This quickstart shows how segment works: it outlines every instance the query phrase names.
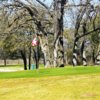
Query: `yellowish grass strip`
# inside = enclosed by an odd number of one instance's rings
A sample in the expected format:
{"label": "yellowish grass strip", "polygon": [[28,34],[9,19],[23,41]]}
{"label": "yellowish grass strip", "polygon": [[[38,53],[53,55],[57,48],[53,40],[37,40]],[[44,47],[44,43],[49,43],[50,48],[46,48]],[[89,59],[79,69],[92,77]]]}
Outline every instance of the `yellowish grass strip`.
{"label": "yellowish grass strip", "polygon": [[5,79],[0,79],[0,100],[99,100],[100,98],[100,74],[93,74],[89,75],[85,75],[67,76],[62,76],[39,78],[29,78]]}

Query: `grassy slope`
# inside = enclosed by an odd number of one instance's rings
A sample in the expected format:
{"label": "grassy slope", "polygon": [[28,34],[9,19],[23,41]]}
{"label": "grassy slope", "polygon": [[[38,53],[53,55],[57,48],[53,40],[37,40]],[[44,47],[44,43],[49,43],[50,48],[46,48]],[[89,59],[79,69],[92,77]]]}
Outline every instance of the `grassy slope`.
{"label": "grassy slope", "polygon": [[34,77],[38,77],[51,76],[55,76],[68,75],[72,75],[87,74],[96,73],[100,73],[100,67],[76,67],[74,68],[70,67],[67,67],[63,68],[58,68],[44,69],[35,70],[25,71],[10,72],[0,72],[0,78],[19,78]]}

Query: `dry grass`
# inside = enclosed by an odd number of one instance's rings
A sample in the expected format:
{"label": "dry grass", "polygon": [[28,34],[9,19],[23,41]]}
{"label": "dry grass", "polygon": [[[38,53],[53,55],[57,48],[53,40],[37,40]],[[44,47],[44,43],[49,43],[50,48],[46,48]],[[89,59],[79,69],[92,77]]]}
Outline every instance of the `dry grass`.
{"label": "dry grass", "polygon": [[0,79],[0,100],[100,100],[100,74],[94,74],[96,75],[90,74],[92,75],[84,75],[66,76],[59,76],[40,78],[25,78],[7,79]]}

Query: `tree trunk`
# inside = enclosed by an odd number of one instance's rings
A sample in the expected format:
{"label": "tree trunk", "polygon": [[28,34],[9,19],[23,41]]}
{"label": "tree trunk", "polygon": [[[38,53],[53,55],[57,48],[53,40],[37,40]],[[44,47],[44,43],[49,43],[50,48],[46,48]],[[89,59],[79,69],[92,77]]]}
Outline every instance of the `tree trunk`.
{"label": "tree trunk", "polygon": [[54,51],[54,67],[57,67],[58,65],[58,59],[57,61],[58,57],[58,44],[59,40],[58,39],[54,45],[55,46]]}
{"label": "tree trunk", "polygon": [[43,54],[43,64],[46,65],[46,63],[44,53]]}
{"label": "tree trunk", "polygon": [[3,49],[3,54],[4,66],[8,65],[7,64],[7,60],[6,53]]}
{"label": "tree trunk", "polygon": [[48,39],[47,36],[42,35],[42,36],[39,37],[42,51],[44,56],[44,62],[45,66],[44,64],[45,68],[47,68],[51,67],[51,61],[50,56],[50,52],[49,48],[50,48],[48,43]]}
{"label": "tree trunk", "polygon": [[63,41],[63,37],[59,37],[55,44],[54,53],[54,67],[60,66],[58,67],[64,67],[65,62],[64,58],[64,54]]}
{"label": "tree trunk", "polygon": [[23,50],[21,50],[20,53],[21,53],[24,65],[24,70],[27,70],[27,62],[26,53],[25,49]]}
{"label": "tree trunk", "polygon": [[31,68],[31,46],[29,49],[29,71]]}
{"label": "tree trunk", "polygon": [[72,62],[73,66],[79,65],[78,64],[78,42],[75,38],[74,42],[73,53]]}
{"label": "tree trunk", "polygon": [[85,47],[85,39],[82,43],[81,50],[82,61],[84,66],[87,66],[86,54]]}
{"label": "tree trunk", "polygon": [[33,49],[34,53],[34,56],[36,65],[36,69],[40,68],[39,67],[39,61],[40,57],[39,50],[39,45],[38,45]]}
{"label": "tree trunk", "polygon": [[97,53],[96,60],[95,58],[95,63],[96,65],[100,65],[100,41],[99,43]]}
{"label": "tree trunk", "polygon": [[100,65],[100,50],[99,50],[97,55],[96,58],[95,63],[96,65]]}
{"label": "tree trunk", "polygon": [[79,38],[77,38],[79,35],[79,30],[81,23],[83,17],[85,12],[86,12],[86,7],[85,7],[80,9],[78,14],[77,17],[75,27],[75,32],[74,36],[75,38],[74,42],[73,53],[72,62],[73,66],[79,65],[78,64],[78,43],[77,45]]}
{"label": "tree trunk", "polygon": [[63,20],[64,10],[64,6],[66,2],[66,0],[54,0],[54,9],[55,13],[54,20],[54,34],[55,32],[54,36],[54,40],[55,38],[54,43],[54,67],[60,66],[58,67],[64,67],[64,62],[65,64],[64,59],[64,54],[63,39]]}
{"label": "tree trunk", "polygon": [[4,66],[8,65],[7,64],[7,60],[5,56],[4,58]]}
{"label": "tree trunk", "polygon": [[93,47],[92,54],[92,61],[94,65],[95,63],[95,51]]}

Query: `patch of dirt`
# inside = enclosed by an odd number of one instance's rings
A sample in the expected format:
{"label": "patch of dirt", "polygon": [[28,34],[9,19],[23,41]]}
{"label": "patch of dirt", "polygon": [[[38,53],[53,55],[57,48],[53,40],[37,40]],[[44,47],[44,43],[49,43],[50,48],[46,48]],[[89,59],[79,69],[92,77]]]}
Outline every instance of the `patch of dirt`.
{"label": "patch of dirt", "polygon": [[0,72],[11,72],[20,71],[24,69],[0,69]]}
{"label": "patch of dirt", "polygon": [[82,95],[81,98],[95,98],[97,95],[98,94],[92,93],[86,93]]}

